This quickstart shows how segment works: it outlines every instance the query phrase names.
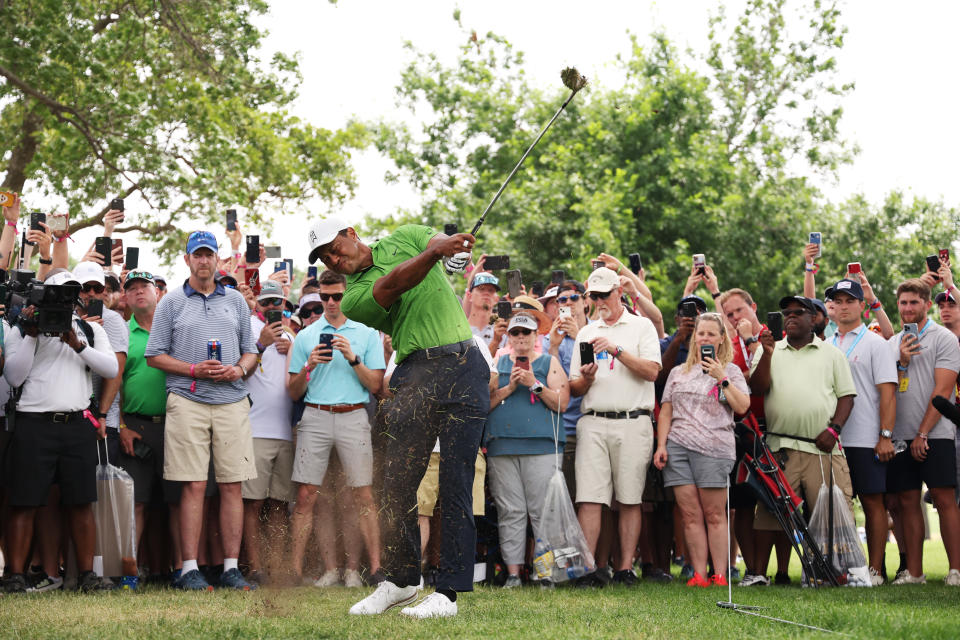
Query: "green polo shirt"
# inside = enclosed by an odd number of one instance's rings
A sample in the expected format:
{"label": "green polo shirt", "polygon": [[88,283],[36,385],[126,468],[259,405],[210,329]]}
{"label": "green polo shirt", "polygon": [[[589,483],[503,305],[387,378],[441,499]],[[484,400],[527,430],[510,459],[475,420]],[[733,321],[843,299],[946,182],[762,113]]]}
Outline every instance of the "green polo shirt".
{"label": "green polo shirt", "polygon": [[135,317],[131,316],[128,325],[130,336],[126,362],[123,374],[123,401],[122,412],[127,413],[137,413],[150,416],[165,415],[166,403],[166,375],[163,371],[149,366],[144,356],[145,350],[150,334],[138,324]]}
{"label": "green polo shirt", "polygon": [[[848,361],[842,351],[814,337],[812,342],[798,350],[791,347],[786,339],[777,342],[771,360],[771,387],[764,400],[769,446],[774,451],[785,448],[821,454],[814,444],[772,434],[791,434],[814,439],[826,428],[835,411],[838,397],[857,395]],[[759,354],[754,355],[755,360],[759,360]]]}
{"label": "green polo shirt", "polygon": [[460,342],[472,338],[472,333],[463,310],[445,274],[441,261],[437,262],[421,282],[405,293],[388,309],[384,309],[373,297],[373,284],[401,263],[419,255],[425,250],[429,241],[436,233],[431,227],[418,225],[403,225],[392,234],[371,245],[373,265],[365,271],[348,276],[348,286],[340,308],[348,318],[375,328],[391,336],[398,363],[403,361],[409,354],[420,349]]}

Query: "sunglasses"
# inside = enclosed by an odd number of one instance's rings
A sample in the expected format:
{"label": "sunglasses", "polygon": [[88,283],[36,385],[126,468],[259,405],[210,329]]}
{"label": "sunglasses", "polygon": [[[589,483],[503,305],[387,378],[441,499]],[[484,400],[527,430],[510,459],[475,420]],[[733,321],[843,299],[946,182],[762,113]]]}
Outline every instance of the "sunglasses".
{"label": "sunglasses", "polygon": [[572,302],[578,302],[582,297],[578,294],[572,294],[568,296],[563,296],[557,297],[557,302],[560,304],[564,304],[569,301]]}
{"label": "sunglasses", "polygon": [[781,312],[784,317],[799,317],[809,312],[805,309],[786,309]]}
{"label": "sunglasses", "polygon": [[264,306],[281,306],[284,304],[284,300],[281,298],[270,298],[260,303]]}
{"label": "sunglasses", "polygon": [[332,298],[333,300],[338,302],[342,300],[344,294],[342,293],[332,293],[334,294],[321,293],[319,294],[321,301],[326,302]]}
{"label": "sunglasses", "polygon": [[321,307],[309,307],[307,308],[300,308],[298,315],[304,319],[309,318],[312,314],[321,315],[325,312]]}
{"label": "sunglasses", "polygon": [[607,299],[613,291],[608,291],[601,293],[596,292],[592,292],[588,294],[591,300],[596,301],[602,299]]}
{"label": "sunglasses", "polygon": [[104,285],[96,283],[84,283],[81,290],[85,293],[93,292],[98,294],[103,293],[104,289],[105,289]]}
{"label": "sunglasses", "polygon": [[509,331],[509,334],[514,337],[517,337],[521,335],[527,336],[533,333],[533,330],[525,328],[514,328]]}

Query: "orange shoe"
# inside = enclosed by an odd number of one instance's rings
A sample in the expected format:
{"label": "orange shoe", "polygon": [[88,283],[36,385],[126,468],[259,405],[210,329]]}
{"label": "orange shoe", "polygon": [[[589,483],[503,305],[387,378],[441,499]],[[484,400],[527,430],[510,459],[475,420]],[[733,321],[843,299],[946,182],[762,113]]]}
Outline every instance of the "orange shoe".
{"label": "orange shoe", "polygon": [[710,579],[711,585],[716,586],[728,586],[727,579],[723,575],[719,574],[714,574]]}
{"label": "orange shoe", "polygon": [[693,577],[688,580],[686,584],[691,587],[709,587],[711,584],[698,573],[694,573]]}

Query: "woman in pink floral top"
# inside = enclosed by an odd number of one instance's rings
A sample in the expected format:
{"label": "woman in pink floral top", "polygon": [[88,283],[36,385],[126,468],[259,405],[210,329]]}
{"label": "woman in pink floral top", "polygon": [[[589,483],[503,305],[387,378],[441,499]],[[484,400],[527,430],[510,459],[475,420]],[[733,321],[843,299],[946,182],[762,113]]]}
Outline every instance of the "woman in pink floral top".
{"label": "woman in pink floral top", "polygon": [[[732,361],[732,346],[721,316],[716,313],[705,313],[698,317],[686,364],[670,371],[662,398],[657,430],[658,444],[653,463],[663,471],[665,486],[672,486],[683,520],[686,544],[695,574],[688,582],[688,586],[727,585],[727,520],[725,512],[726,485],[735,460],[734,414],[749,410],[749,390],[741,371]],[[715,574],[707,582],[707,546],[713,559]],[[700,356],[705,347],[714,349],[715,358]]]}

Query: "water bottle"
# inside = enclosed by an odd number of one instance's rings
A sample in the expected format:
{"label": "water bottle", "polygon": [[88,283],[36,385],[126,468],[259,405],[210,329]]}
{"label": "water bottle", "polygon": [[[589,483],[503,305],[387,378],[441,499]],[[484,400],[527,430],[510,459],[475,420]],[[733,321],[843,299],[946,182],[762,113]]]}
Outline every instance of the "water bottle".
{"label": "water bottle", "polygon": [[553,552],[548,545],[539,538],[537,538],[534,553],[533,565],[539,579],[548,579],[552,577],[554,558]]}
{"label": "water bottle", "polygon": [[566,573],[569,580],[575,580],[581,577],[587,573],[586,568],[584,564],[582,555],[577,554],[571,558],[566,568]]}
{"label": "water bottle", "polygon": [[895,454],[899,454],[907,450],[908,446],[907,442],[903,440],[893,440],[892,445],[893,443]]}

